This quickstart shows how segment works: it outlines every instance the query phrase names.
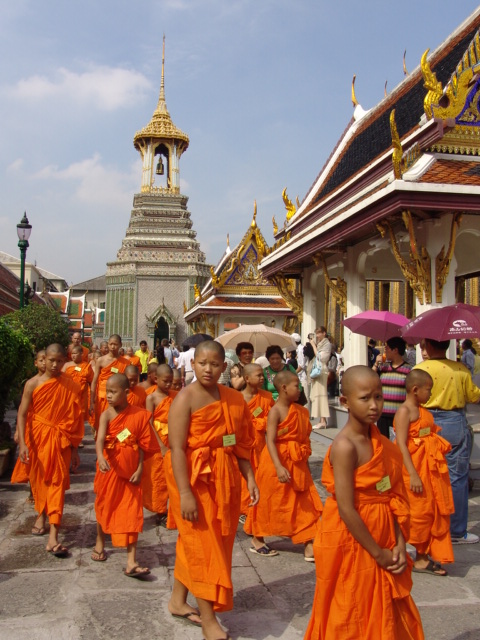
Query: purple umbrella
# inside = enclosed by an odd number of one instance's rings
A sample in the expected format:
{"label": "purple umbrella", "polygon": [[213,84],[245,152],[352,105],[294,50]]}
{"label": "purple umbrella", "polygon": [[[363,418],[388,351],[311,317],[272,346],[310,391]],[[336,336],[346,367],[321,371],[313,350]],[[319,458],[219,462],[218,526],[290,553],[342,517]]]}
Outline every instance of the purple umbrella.
{"label": "purple umbrella", "polygon": [[431,309],[421,314],[406,325],[402,333],[402,337],[408,342],[414,343],[426,338],[441,341],[480,336],[480,308],[475,306],[461,303],[457,304]]}
{"label": "purple umbrella", "polygon": [[350,317],[343,320],[343,324],[355,333],[369,337],[379,341],[384,341],[396,336],[401,336],[401,329],[410,321],[405,316],[387,311],[383,311],[369,310]]}

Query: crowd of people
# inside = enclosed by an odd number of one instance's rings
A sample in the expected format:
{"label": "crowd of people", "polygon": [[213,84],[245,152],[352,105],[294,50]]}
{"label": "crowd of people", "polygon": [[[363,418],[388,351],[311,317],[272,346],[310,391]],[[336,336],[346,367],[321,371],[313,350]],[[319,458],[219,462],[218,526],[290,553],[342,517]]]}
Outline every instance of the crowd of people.
{"label": "crowd of people", "polygon": [[[112,545],[127,549],[125,576],[142,580],[151,570],[138,563],[136,554],[144,508],[156,514],[157,525],[178,530],[173,587],[168,606],[171,615],[201,627],[206,640],[228,639],[215,614],[233,608],[232,551],[239,521],[251,539],[251,552],[268,559],[280,555],[268,538],[282,535],[303,546],[304,561],[315,563],[317,583],[306,639],[352,637],[359,638],[424,638],[419,613],[410,595],[412,571],[443,577],[448,575],[443,565],[454,562],[453,544],[472,544],[480,539],[468,530],[468,471],[472,437],[465,418],[465,403],[480,401],[480,389],[474,384],[475,354],[471,341],[464,341],[462,363],[446,358],[449,342],[423,341],[421,363],[406,362],[408,347],[401,338],[389,339],[381,350],[369,343],[369,362],[343,370],[343,359],[320,326],[303,346],[299,333],[292,336],[297,348],[286,354],[277,344],[268,347],[262,362],[250,342],[239,342],[234,353],[226,354],[220,342],[209,340],[179,352],[173,342],[163,341],[152,354],[143,340],[136,351],[122,348],[121,336],[114,335],[90,352],[81,342],[80,333],[73,334],[68,350],[55,343],[36,355],[37,374],[25,386],[17,420],[19,456],[11,482],[29,482],[37,515],[31,535],[47,536],[46,551],[62,559],[70,553],[59,539],[65,492],[69,486],[69,473],[77,468],[85,425],[90,425],[95,438],[97,469],[94,482],[97,537],[91,556],[93,562],[106,562],[105,534],[111,535]],[[348,421],[332,443],[324,463],[322,483],[331,495],[323,506],[308,467],[312,418],[318,418],[318,428],[326,426],[329,415],[329,388],[348,412]],[[413,562],[405,551],[407,541],[416,549]],[[187,602],[188,593],[195,595],[197,608]]]}

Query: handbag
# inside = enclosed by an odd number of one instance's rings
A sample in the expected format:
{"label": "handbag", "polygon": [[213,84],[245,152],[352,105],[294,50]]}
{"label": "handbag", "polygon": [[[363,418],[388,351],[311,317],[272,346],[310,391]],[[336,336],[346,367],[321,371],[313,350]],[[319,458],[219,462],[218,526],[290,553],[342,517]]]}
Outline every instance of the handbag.
{"label": "handbag", "polygon": [[321,376],[322,372],[322,364],[316,359],[314,364],[310,373],[310,377],[311,379],[315,379]]}

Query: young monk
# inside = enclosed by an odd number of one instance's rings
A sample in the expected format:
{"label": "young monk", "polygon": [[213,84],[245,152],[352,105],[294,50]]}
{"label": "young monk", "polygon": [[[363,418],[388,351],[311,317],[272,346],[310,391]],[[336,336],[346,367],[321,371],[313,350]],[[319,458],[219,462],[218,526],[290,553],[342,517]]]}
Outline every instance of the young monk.
{"label": "young monk", "polygon": [[[126,367],[130,364],[129,360],[119,355],[119,351],[122,343],[120,335],[114,334],[108,339],[108,353],[100,357],[96,362],[94,377],[91,386],[91,391],[90,412],[94,417],[94,422],[93,427],[97,431],[101,414],[107,409],[108,405],[106,398],[106,382],[111,375],[118,373],[123,373]],[[99,350],[102,350],[102,342]]]}
{"label": "young monk", "polygon": [[[266,444],[265,437],[268,413],[275,403],[271,393],[262,389],[264,381],[263,369],[260,365],[252,363],[244,366],[243,375],[245,386],[241,392],[246,402],[251,415],[254,431],[254,447],[252,451],[251,465],[256,475],[259,464],[260,456]],[[244,530],[248,535],[252,535],[252,509],[249,509],[250,497],[245,482],[242,477],[242,500],[240,522],[243,514],[247,515]],[[253,536],[250,551],[266,557],[272,557],[278,555],[278,551],[272,549],[265,544],[264,538]]]}
{"label": "young monk", "polygon": [[177,368],[173,369],[172,370],[173,375],[172,384],[172,390],[176,391],[180,391],[182,388],[182,381],[181,370]]}
{"label": "young monk", "polygon": [[123,575],[135,578],[142,578],[150,573],[149,568],[139,566],[136,559],[138,533],[143,530],[143,516],[141,478],[144,457],[159,450],[158,440],[150,424],[150,414],[145,409],[129,405],[127,399],[129,385],[125,374],[115,374],[108,379],[106,384],[107,410],[101,415],[96,444],[98,467],[94,483],[94,490],[96,494],[95,507],[97,522],[97,540],[91,556],[92,560],[101,562],[107,559],[105,551],[105,533],[111,533],[113,547],[127,547],[127,564]]}
{"label": "young monk", "polygon": [[147,378],[143,381],[139,383],[145,390],[148,396],[155,391],[157,387],[156,382],[156,374],[158,363],[149,363],[147,370]]}
{"label": "young monk", "polygon": [[101,342],[99,346],[99,351],[101,356],[107,355],[109,352],[108,342],[109,341],[105,340]]}
{"label": "young monk", "polygon": [[71,361],[64,363],[63,372],[74,380],[78,385],[80,389],[80,403],[83,410],[83,415],[84,421],[88,421],[89,411],[88,398],[90,386],[94,377],[94,373],[89,363],[83,360],[83,355],[82,346],[74,345],[70,351]]}
{"label": "young monk", "polygon": [[440,563],[453,563],[454,557],[450,533],[450,514],[454,512],[453,498],[445,454],[451,450],[451,444],[439,435],[441,428],[434,424],[434,419],[432,413],[421,406],[430,398],[433,385],[433,380],[429,373],[420,369],[414,369],[406,376],[406,400],[397,410],[394,420],[394,428],[396,432],[396,441],[403,458],[403,477],[410,505],[410,534],[407,541],[416,548],[416,557],[412,571],[439,576],[449,575]]}
{"label": "young monk", "polygon": [[267,421],[266,447],[262,451],[256,476],[261,498],[258,506],[254,508],[252,515],[252,527],[255,537],[276,536],[290,537],[293,543],[304,543],[304,561],[314,562],[313,551],[313,543],[322,509],[322,504],[311,475],[308,465],[308,459],[311,454],[310,439],[311,427],[308,410],[296,403],[300,395],[299,377],[288,369],[276,375],[274,382],[279,395],[275,406],[269,410]]}
{"label": "young monk", "polygon": [[168,494],[164,469],[164,456],[167,450],[168,438],[168,414],[172,403],[177,393],[171,389],[173,377],[172,369],[166,364],[157,366],[157,390],[147,397],[147,410],[153,415],[153,425],[161,441],[160,450],[144,463],[144,468],[142,478],[143,506],[148,510],[157,514],[156,523],[161,526],[167,526],[167,516]]}
{"label": "young monk", "polygon": [[[32,533],[40,534],[44,533],[47,515],[50,523],[49,537],[46,550],[56,556],[63,558],[68,556],[68,549],[59,543],[58,532],[63,512],[65,491],[70,487],[69,468],[75,471],[79,464],[79,460],[77,448],[83,437],[84,425],[82,409],[79,400],[79,386],[61,371],[67,357],[64,348],[58,344],[52,344],[46,350],[46,372],[29,380],[26,384],[18,412],[17,421],[19,440],[19,459],[25,464],[30,463],[29,475],[35,501],[35,509],[38,514]],[[28,426],[28,436],[24,435]]]}
{"label": "young monk", "polygon": [[128,365],[124,371],[129,383],[129,392],[127,396],[127,400],[130,405],[141,406],[139,407],[146,408],[146,398],[147,398],[145,390],[139,383],[139,372],[136,366],[132,365]]}
{"label": "young monk", "polygon": [[409,510],[402,474],[402,459],[398,448],[380,433],[374,423],[382,413],[383,403],[381,382],[377,374],[368,367],[359,365],[346,369],[342,381],[341,404],[348,409],[348,420],[328,450],[323,468],[322,483],[332,496],[327,499],[314,544],[317,580],[312,614],[304,640],[329,640],[333,638],[350,638],[358,640],[397,639],[422,640],[424,636],[419,613],[410,595],[412,583],[405,542],[408,532]]}
{"label": "young monk", "polygon": [[170,501],[170,508],[179,531],[177,542],[173,589],[168,610],[181,613],[189,590],[195,596],[200,612],[204,640],[224,640],[228,638],[215,616],[215,611],[229,611],[233,605],[233,589],[231,579],[232,550],[240,512],[240,473],[246,478],[250,493],[252,505],[258,503],[258,492],[250,462],[251,450],[253,443],[253,429],[248,409],[241,394],[217,382],[225,366],[225,354],[221,343],[206,340],[196,347],[193,364],[197,380],[181,391],[172,403],[168,420],[170,449],[165,456],[165,468]]}
{"label": "young monk", "polygon": [[134,352],[133,347],[129,346],[131,347],[127,347],[125,353],[125,357],[130,360],[130,364],[134,365],[138,370],[140,375],[142,371],[142,365],[139,357],[134,354]]}
{"label": "young monk", "polygon": [[[30,464],[23,463],[18,457],[11,478],[11,483],[25,483],[29,482]],[[37,374],[33,378],[38,378],[44,374],[46,370],[46,354],[45,350],[39,350],[34,357],[34,364],[37,370]],[[30,430],[28,425],[28,421],[31,417],[31,412],[29,412],[27,416],[25,435],[26,444],[28,448],[31,447],[29,439]],[[45,534],[46,532],[45,528],[39,528],[35,526],[32,529],[32,535],[41,536]],[[26,501],[28,504],[35,504],[31,482],[30,480],[30,493]],[[18,444],[19,442],[18,429],[18,424],[14,436],[14,441]]]}

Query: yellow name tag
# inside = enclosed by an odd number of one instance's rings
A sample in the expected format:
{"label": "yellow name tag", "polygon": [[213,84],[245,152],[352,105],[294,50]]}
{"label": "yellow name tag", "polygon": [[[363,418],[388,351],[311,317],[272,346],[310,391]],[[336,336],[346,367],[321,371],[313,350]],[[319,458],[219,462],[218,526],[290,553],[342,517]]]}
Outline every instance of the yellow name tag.
{"label": "yellow name tag", "polygon": [[279,430],[278,429],[277,435],[280,436],[286,434],[288,431],[288,427],[286,427]]}
{"label": "yellow name tag", "polygon": [[74,369],[76,371],[80,371],[82,370],[81,367],[76,366]]}
{"label": "yellow name tag", "polygon": [[380,481],[376,483],[376,489],[381,493],[391,489],[391,484],[389,476],[385,476],[385,477],[380,480]]}
{"label": "yellow name tag", "polygon": [[262,412],[263,414],[263,408],[261,407],[257,407],[253,413],[253,414],[254,417],[258,417]]}
{"label": "yellow name tag", "polygon": [[223,436],[223,445],[224,447],[233,446],[236,444],[236,438],[235,434],[231,434]]}
{"label": "yellow name tag", "polygon": [[161,423],[161,434],[163,435],[167,435],[168,433],[168,423]]}
{"label": "yellow name tag", "polygon": [[131,433],[128,428],[126,428],[122,431],[116,436],[119,441],[122,442],[130,435],[131,435]]}
{"label": "yellow name tag", "polygon": [[421,437],[428,436],[431,432],[430,426],[419,430],[419,437]]}
{"label": "yellow name tag", "polygon": [[115,374],[119,372],[118,368],[114,367],[111,367],[111,372],[115,373]]}

